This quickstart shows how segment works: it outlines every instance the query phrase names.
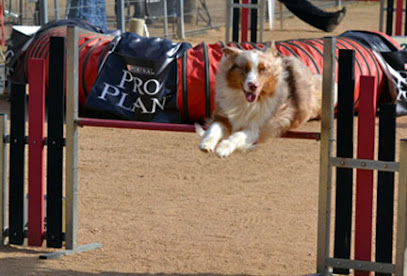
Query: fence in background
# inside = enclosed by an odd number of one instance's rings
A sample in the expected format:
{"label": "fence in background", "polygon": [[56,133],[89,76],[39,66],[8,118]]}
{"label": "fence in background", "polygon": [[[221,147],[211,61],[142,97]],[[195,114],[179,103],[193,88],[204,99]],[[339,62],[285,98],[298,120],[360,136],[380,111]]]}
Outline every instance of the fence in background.
{"label": "fence in background", "polygon": [[[146,21],[150,35],[161,37],[181,37],[181,19],[179,15],[182,13],[176,5],[181,1],[184,3],[183,16],[183,23],[184,35],[188,36],[201,33],[211,29],[222,27],[226,25],[226,0],[160,0],[162,7],[158,9],[152,8],[145,4],[146,0],[124,0],[123,16],[121,20],[115,10],[115,4],[117,0],[106,0],[106,11],[108,27],[110,30],[119,29],[122,20],[125,27],[128,28],[130,19],[134,17],[143,17]],[[42,23],[53,20],[66,18],[69,9],[76,9],[71,4],[71,0],[12,0],[4,2],[5,16],[5,21],[6,25],[40,25]],[[317,0],[312,2],[323,9],[337,5],[339,1],[329,0]],[[284,11],[284,17],[290,16],[289,11]],[[167,4],[167,13],[164,14],[164,3]],[[277,19],[280,17],[277,12]],[[167,16],[167,22],[164,21]]]}

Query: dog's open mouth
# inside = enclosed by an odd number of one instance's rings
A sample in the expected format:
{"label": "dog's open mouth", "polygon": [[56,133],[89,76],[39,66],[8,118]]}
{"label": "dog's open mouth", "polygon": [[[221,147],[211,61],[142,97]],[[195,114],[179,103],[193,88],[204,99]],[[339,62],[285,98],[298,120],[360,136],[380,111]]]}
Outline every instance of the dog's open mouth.
{"label": "dog's open mouth", "polygon": [[249,102],[250,102],[250,103],[255,101],[257,97],[256,93],[244,91],[246,92],[244,92],[246,100]]}

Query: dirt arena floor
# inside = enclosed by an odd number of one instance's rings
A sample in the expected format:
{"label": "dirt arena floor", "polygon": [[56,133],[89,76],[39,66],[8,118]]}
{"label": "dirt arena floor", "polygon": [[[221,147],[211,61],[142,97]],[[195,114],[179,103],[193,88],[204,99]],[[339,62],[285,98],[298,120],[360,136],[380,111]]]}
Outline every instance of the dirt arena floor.
{"label": "dirt arena floor", "polygon": [[[39,253],[52,251],[44,248],[5,246],[0,248],[0,275],[238,275],[301,275],[314,273],[316,265],[319,157],[319,142],[293,139],[273,139],[246,154],[238,153],[224,159],[198,151],[199,140],[196,134],[91,128],[79,129],[79,162],[78,241],[80,245],[95,242],[103,244],[101,249],[52,260],[39,260]],[[346,18],[335,32],[327,34],[306,25],[295,18],[285,19],[284,30],[265,31],[265,41],[329,36],[339,34],[347,30],[379,30],[379,4],[364,3],[349,6]],[[210,31],[202,35],[186,38],[194,44],[204,41],[215,42],[224,38],[224,29]],[[397,138],[407,137],[407,118],[401,116],[398,120]],[[309,131],[319,131],[320,121],[313,121],[300,128]],[[8,112],[8,102],[2,101],[0,107],[3,111]]]}

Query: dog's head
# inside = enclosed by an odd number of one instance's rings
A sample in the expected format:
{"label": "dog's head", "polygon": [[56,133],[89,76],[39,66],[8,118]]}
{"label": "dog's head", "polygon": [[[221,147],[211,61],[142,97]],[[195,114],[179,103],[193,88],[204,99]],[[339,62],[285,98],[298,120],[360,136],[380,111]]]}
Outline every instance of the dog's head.
{"label": "dog's head", "polygon": [[281,73],[281,59],[278,55],[274,43],[273,45],[265,51],[253,50],[248,51],[230,47],[227,47],[222,50],[224,55],[223,60],[223,66],[225,66],[226,74],[225,76],[228,87],[242,92],[242,96],[250,103],[259,101],[264,97],[273,96],[278,79]]}

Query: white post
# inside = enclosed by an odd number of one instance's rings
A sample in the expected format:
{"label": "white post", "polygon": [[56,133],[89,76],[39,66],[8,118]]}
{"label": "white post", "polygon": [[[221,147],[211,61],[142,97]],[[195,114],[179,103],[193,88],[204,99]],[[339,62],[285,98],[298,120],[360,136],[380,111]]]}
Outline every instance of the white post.
{"label": "white post", "polygon": [[125,27],[125,23],[124,6],[124,0],[117,0],[117,4],[116,6],[117,12],[117,28],[121,30],[124,33],[126,31]]}
{"label": "white post", "polygon": [[183,39],[185,38],[184,21],[184,0],[179,0],[178,3],[177,23],[178,29],[177,35],[179,39]]}
{"label": "white post", "polygon": [[274,27],[275,15],[275,0],[267,0],[268,2],[268,12],[269,24],[269,28],[271,31]]}
{"label": "white post", "polygon": [[4,140],[7,134],[7,114],[0,114],[0,136],[1,134],[0,141],[0,189],[2,193],[0,197],[0,215],[1,213],[0,222],[0,246],[4,245],[5,239],[5,235],[7,212],[6,213],[7,207],[7,167],[6,162],[7,164],[6,144]]}
{"label": "white post", "polygon": [[164,37],[167,38],[168,38],[168,9],[167,0],[163,0],[164,19]]}
{"label": "white post", "polygon": [[47,4],[47,0],[39,0],[40,2],[40,7],[39,5],[40,12],[39,10],[40,16],[40,24],[42,25],[46,25],[44,24],[48,23],[48,15]]}
{"label": "white post", "polygon": [[335,68],[336,46],[336,38],[329,37],[324,39],[323,83],[323,92],[322,103],[321,126],[320,163],[319,194],[319,203],[318,208],[319,212],[318,217],[318,235],[317,258],[317,274],[326,275],[326,258],[329,253],[330,216],[331,200],[332,178],[332,168],[330,164],[330,159],[332,155],[333,141],[333,118],[334,102]]}
{"label": "white post", "polygon": [[230,38],[230,30],[232,23],[233,19],[232,4],[232,0],[227,0],[226,5],[226,24],[225,39],[225,43],[228,43]]}
{"label": "white post", "polygon": [[396,255],[396,271],[395,275],[400,276],[407,275],[406,266],[406,256],[407,234],[407,139],[401,139],[399,147],[399,180],[398,187],[397,210],[397,222]]}
{"label": "white post", "polygon": [[78,47],[78,27],[69,26],[67,29],[67,63],[66,106],[66,249],[75,250],[77,246],[77,164],[77,143],[78,135],[76,121],[78,117],[78,58],[79,54]]}

